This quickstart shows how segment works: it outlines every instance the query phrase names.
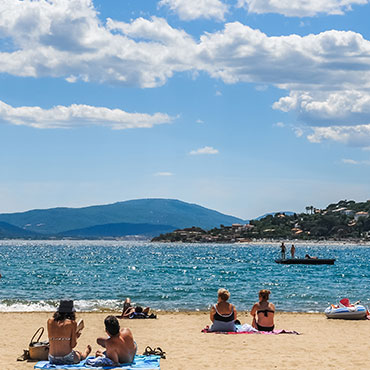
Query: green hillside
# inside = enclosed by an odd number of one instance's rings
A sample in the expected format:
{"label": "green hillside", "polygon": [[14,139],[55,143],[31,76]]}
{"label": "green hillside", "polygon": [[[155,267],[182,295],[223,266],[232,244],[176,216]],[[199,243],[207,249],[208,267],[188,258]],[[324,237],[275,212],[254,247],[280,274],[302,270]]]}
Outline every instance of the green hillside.
{"label": "green hillside", "polygon": [[139,199],[105,205],[94,206],[79,208],[56,208],[40,210],[33,210],[25,212],[8,214],[0,214],[0,220],[21,228],[43,234],[57,234],[66,231],[86,228],[99,225],[125,223],[139,224],[170,225],[176,228],[190,227],[195,225],[207,229],[218,226],[222,224],[228,225],[237,222],[242,222],[241,219],[223,214],[198,205],[170,199]]}
{"label": "green hillside", "polygon": [[370,240],[370,201],[357,203],[353,201],[342,200],[323,209],[317,209],[312,206],[306,207],[306,213],[288,213],[280,212],[273,214],[268,214],[257,219],[252,220],[247,224],[235,224],[231,226],[222,226],[207,230],[197,227],[180,229],[154,238],[153,241],[177,242],[221,242],[225,243],[240,242],[247,242],[252,240],[269,239],[273,239],[277,240],[286,239],[319,240]]}

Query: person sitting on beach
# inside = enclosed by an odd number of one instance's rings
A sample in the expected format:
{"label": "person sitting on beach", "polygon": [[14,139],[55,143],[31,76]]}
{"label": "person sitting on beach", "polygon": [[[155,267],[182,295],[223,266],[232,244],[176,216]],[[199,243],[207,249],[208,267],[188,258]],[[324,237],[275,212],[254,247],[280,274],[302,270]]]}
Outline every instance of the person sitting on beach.
{"label": "person sitting on beach", "polygon": [[119,322],[115,316],[110,315],[106,317],[104,322],[105,326],[105,330],[108,335],[108,338],[97,338],[97,343],[106,349],[104,352],[99,350],[95,353],[97,357],[101,356],[105,357],[109,359],[115,364],[128,363],[132,363],[134,359],[136,353],[137,347],[136,343],[133,338],[133,334],[129,328],[124,328],[120,329]]}
{"label": "person sitting on beach", "polygon": [[83,321],[81,320],[79,326],[76,322],[75,311],[72,300],[61,300],[58,309],[54,314],[47,322],[48,336],[50,345],[48,358],[50,363],[58,365],[76,364],[87,357],[91,351],[91,347],[89,344],[83,353],[72,349],[77,346],[77,338],[80,337],[83,326]]}
{"label": "person sitting on beach", "polygon": [[[271,292],[268,290],[261,290],[259,293],[259,302],[254,304],[251,311],[251,315],[253,318],[252,326],[260,331],[273,331],[274,327],[274,318],[275,308],[274,304],[268,302],[269,296]],[[256,318],[257,315],[257,320]]]}
{"label": "person sitting on beach", "polygon": [[144,310],[140,305],[135,307],[131,305],[131,301],[130,298],[126,298],[124,302],[122,314],[116,317],[119,318],[131,318],[129,319],[138,318],[155,318],[153,314],[149,316],[149,313],[150,307],[146,307]]}
{"label": "person sitting on beach", "polygon": [[237,319],[237,312],[234,305],[226,301],[231,297],[229,291],[223,288],[218,290],[218,303],[212,306],[210,313],[210,318],[213,323],[210,328],[210,331],[231,332],[236,332],[235,320]]}

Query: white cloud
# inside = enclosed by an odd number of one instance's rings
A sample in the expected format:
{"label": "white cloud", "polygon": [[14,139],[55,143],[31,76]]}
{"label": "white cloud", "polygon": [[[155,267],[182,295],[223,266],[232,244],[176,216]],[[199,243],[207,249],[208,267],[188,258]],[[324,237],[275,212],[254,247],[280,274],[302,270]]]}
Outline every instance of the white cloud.
{"label": "white cloud", "polygon": [[342,159],[342,162],[346,164],[356,165],[360,163],[359,162],[355,160],[351,159]]}
{"label": "white cloud", "polygon": [[201,18],[210,19],[224,20],[225,13],[229,10],[226,4],[219,0],[159,0],[159,6],[166,6],[170,8],[173,12],[177,13],[182,20],[192,20]]}
{"label": "white cloud", "polygon": [[342,159],[342,161],[344,164],[355,165],[366,165],[366,166],[370,165],[370,161],[365,160],[357,161],[359,160],[347,159]]}
{"label": "white cloud", "polygon": [[284,128],[285,126],[286,125],[282,122],[276,122],[273,126],[281,128]]}
{"label": "white cloud", "polygon": [[370,138],[370,124],[364,124],[366,125],[344,126],[315,127],[311,127],[313,133],[307,136],[308,140],[313,143],[319,143],[325,140],[328,140],[352,146],[359,147],[365,147],[369,146]]}
{"label": "white cloud", "polygon": [[358,90],[343,90],[338,92],[322,91],[311,92],[305,91],[292,91],[289,96],[281,98],[273,104],[273,109],[279,109],[285,112],[292,111],[296,111],[300,119],[311,124],[315,123],[322,124],[352,124],[370,122],[370,92]]}
{"label": "white cloud", "polygon": [[155,176],[159,176],[166,177],[173,176],[173,173],[169,172],[159,172],[155,173]]}
{"label": "white cloud", "polygon": [[41,129],[50,128],[70,128],[84,126],[106,126],[116,130],[134,128],[150,128],[156,125],[170,123],[175,119],[163,113],[156,113],[152,115],[144,113],[129,113],[119,109],[111,109],[103,107],[98,107],[86,105],[56,106],[50,109],[43,109],[40,107],[13,107],[1,101],[0,102],[0,121],[6,122],[16,125],[23,125]]}
{"label": "white cloud", "polygon": [[199,119],[198,120],[197,118],[196,123],[202,124],[205,122],[203,120]]}
{"label": "white cloud", "polygon": [[370,42],[357,33],[346,31],[328,31],[315,35],[300,36],[296,35],[272,37],[238,22],[227,23],[222,30],[211,33],[205,32],[198,41],[182,30],[170,26],[165,19],[154,17],[150,19],[138,18],[128,23],[107,19],[105,23],[100,20],[91,0],[59,0],[53,3],[45,0],[24,1],[2,0],[0,4],[0,36],[12,40],[14,50],[0,53],[0,72],[21,76],[40,77],[44,76],[65,78],[70,82],[82,81],[151,87],[161,86],[177,72],[188,72],[191,77],[204,72],[227,83],[250,82],[260,85],[272,85],[294,91],[327,90],[330,86],[332,91],[345,89],[370,88]]}
{"label": "white cloud", "polygon": [[[170,26],[165,19],[154,17],[150,19],[138,18],[128,23],[115,21],[114,19],[101,20],[91,0],[60,0],[52,2],[45,0],[1,0],[0,5],[0,37],[11,41],[12,47],[0,53],[0,72],[20,76],[65,78],[70,84],[79,81],[116,84],[148,88],[161,86],[177,72],[188,72],[190,78],[202,72],[208,73],[212,78],[220,79],[226,83],[255,83],[258,87],[272,85],[288,91],[287,95],[274,104],[275,109],[296,112],[300,120],[311,126],[333,126],[332,133],[315,131],[309,138],[313,141],[320,141],[338,131],[337,126],[365,125],[360,132],[365,132],[370,119],[370,42],[357,33],[349,31],[326,31],[316,35],[269,36],[260,31],[237,22],[225,24],[222,30],[215,32],[205,32],[197,41],[183,30]],[[321,4],[320,13],[325,6],[333,8],[339,4],[342,10],[355,2],[330,0]],[[294,7],[298,2],[279,1],[281,5]],[[271,1],[259,1],[259,6],[275,4]],[[314,11],[319,12],[319,1],[312,3]],[[351,142],[356,140],[345,140],[341,142]]]}
{"label": "white cloud", "polygon": [[267,13],[277,13],[289,17],[312,17],[320,14],[341,15],[348,11],[352,10],[352,5],[363,5],[368,3],[368,0],[325,0],[327,1],[319,0],[238,0],[238,6],[247,8],[248,12],[260,14]]}
{"label": "white cloud", "polygon": [[214,148],[209,146],[205,146],[205,147],[190,151],[189,155],[197,155],[214,154],[218,154],[219,152],[218,150]]}

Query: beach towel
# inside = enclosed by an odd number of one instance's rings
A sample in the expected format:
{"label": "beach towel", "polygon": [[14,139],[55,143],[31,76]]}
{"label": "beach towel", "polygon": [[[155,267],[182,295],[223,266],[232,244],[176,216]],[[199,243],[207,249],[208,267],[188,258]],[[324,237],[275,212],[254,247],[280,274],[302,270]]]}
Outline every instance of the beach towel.
{"label": "beach towel", "polygon": [[204,333],[226,334],[267,334],[271,335],[286,334],[291,334],[300,335],[300,333],[296,331],[286,330],[283,329],[277,330],[276,329],[270,332],[260,331],[247,324],[243,324],[245,325],[236,325],[237,331],[235,332],[214,332],[209,330],[209,326],[207,326],[203,329],[200,331]]}
{"label": "beach towel", "polygon": [[98,361],[101,359],[91,356],[77,364],[71,365],[54,365],[49,363],[49,361],[40,361],[33,367],[36,369],[95,369],[97,370],[106,369],[143,370],[149,370],[160,369],[160,356],[152,355],[150,356],[136,355],[133,363],[129,364],[121,364],[118,366],[111,366],[106,360],[110,360],[105,358],[106,359],[102,361]]}

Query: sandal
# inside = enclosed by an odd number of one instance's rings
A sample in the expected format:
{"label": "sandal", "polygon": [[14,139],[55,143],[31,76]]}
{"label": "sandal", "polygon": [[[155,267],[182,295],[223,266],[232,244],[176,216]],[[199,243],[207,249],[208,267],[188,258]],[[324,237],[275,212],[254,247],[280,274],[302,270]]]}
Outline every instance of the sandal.
{"label": "sandal", "polygon": [[159,347],[155,347],[157,348],[153,349],[149,346],[147,346],[144,351],[143,355],[147,356],[151,355],[155,355],[159,356],[163,359],[167,358],[166,357],[165,352]]}
{"label": "sandal", "polygon": [[161,357],[162,359],[166,359],[166,352],[165,352],[159,347],[158,347],[154,349],[155,353],[155,355],[157,355]]}
{"label": "sandal", "polygon": [[17,358],[17,361],[24,361],[30,359],[29,352],[29,350],[24,350],[22,355]]}
{"label": "sandal", "polygon": [[153,355],[155,354],[153,349],[149,346],[148,345],[145,349],[144,353],[142,354],[146,356]]}

